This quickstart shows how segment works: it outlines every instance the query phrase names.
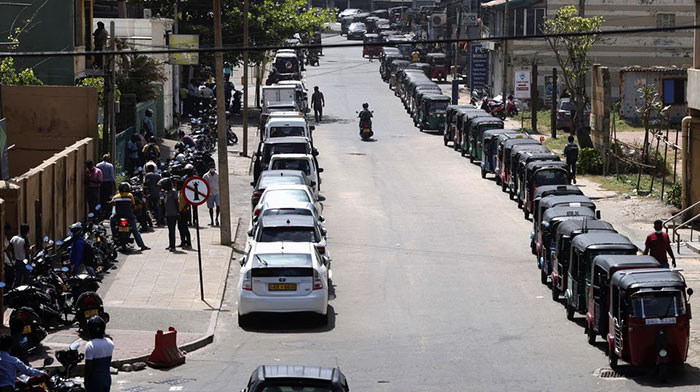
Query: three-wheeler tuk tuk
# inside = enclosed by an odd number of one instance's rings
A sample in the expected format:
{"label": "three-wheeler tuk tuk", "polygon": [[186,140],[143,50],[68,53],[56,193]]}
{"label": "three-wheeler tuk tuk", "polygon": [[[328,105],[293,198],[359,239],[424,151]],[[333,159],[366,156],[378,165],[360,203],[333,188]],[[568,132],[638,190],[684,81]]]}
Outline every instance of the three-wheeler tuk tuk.
{"label": "three-wheeler tuk tuk", "polygon": [[421,132],[425,130],[442,131],[445,127],[446,108],[451,103],[451,98],[444,95],[434,95],[424,96],[421,102],[421,109],[419,112],[418,125]]}
{"label": "three-wheeler tuk tuk", "polygon": [[481,177],[485,178],[487,173],[495,173],[497,164],[497,144],[499,136],[503,135],[503,137],[508,138],[521,134],[520,132],[512,129],[494,129],[485,131],[482,136],[482,149],[481,172]]}
{"label": "three-wheeler tuk tuk", "polygon": [[[583,195],[550,195],[539,200],[537,207],[533,216],[533,230],[531,233],[531,250],[534,255],[538,254],[535,240],[538,236],[538,231],[540,226],[540,222],[545,212],[550,208],[559,206],[566,207],[586,207],[596,211],[596,206],[589,198]],[[596,212],[596,218],[599,218],[600,213]]]}
{"label": "three-wheeler tuk tuk", "polygon": [[689,342],[690,322],[692,316],[689,298],[693,293],[692,289],[687,287],[683,275],[676,270],[660,269],[629,270],[619,271],[614,274],[610,282],[610,295],[608,316],[609,324],[606,338],[608,345],[608,359],[611,367],[616,369],[619,358],[635,366],[652,365],[657,366],[661,378],[665,380],[670,365],[682,365],[687,358]]}
{"label": "three-wheeler tuk tuk", "polygon": [[567,319],[573,320],[575,313],[585,314],[587,310],[587,303],[585,297],[585,280],[586,274],[590,271],[592,260],[597,256],[602,254],[635,255],[638,249],[627,237],[617,233],[596,232],[578,235],[571,243],[571,249],[567,279],[567,287],[564,295],[566,302],[565,306]]}
{"label": "three-wheeler tuk tuk", "polygon": [[514,135],[506,134],[499,134],[495,141],[491,142],[495,144],[495,149],[494,153],[496,154],[495,165],[495,181],[497,185],[501,186],[501,171],[502,163],[501,165],[503,150],[503,143],[510,139],[528,138],[530,137],[526,134],[518,132],[518,133]]}
{"label": "three-wheeler tuk tuk", "polygon": [[501,144],[499,146],[498,156],[499,160],[499,169],[501,188],[502,192],[506,192],[510,180],[511,170],[511,154],[513,147],[518,145],[533,144],[540,144],[538,141],[529,137],[524,137],[520,138],[516,137],[511,139],[506,140]]}
{"label": "three-wheeler tuk tuk", "polygon": [[430,78],[430,65],[426,63],[423,63],[420,62],[416,63],[412,63],[406,68],[413,69],[418,69],[422,71],[426,76],[429,80]]}
{"label": "three-wheeler tuk tuk", "polygon": [[443,140],[445,147],[453,139],[453,135],[456,129],[457,119],[457,115],[461,109],[475,109],[475,106],[470,104],[458,104],[456,105],[452,104],[447,107],[446,114],[445,129],[443,133]]}
{"label": "three-wheeler tuk tuk", "polygon": [[431,67],[429,75],[431,79],[436,79],[439,81],[446,81],[447,75],[447,58],[446,54],[442,53],[428,53],[426,56],[426,61]]}
{"label": "three-wheeler tuk tuk", "polygon": [[546,284],[551,274],[553,267],[553,254],[556,250],[556,233],[560,224],[565,221],[572,220],[585,220],[595,219],[595,212],[591,209],[587,207],[581,207],[564,206],[550,208],[545,212],[541,221],[539,230],[537,230],[538,235],[535,240],[536,244],[537,256],[536,254],[538,268],[540,269],[541,283]]}
{"label": "three-wheeler tuk tuk", "polygon": [[379,45],[382,41],[379,35],[374,33],[366,33],[363,37],[363,49],[362,56],[372,58],[378,57],[381,50],[381,46]]}
{"label": "three-wheeler tuk tuk", "polygon": [[389,66],[393,60],[404,59],[403,55],[397,52],[397,53],[390,52],[385,54],[381,61],[380,66],[380,74],[382,77],[383,81],[388,82],[390,75],[389,70]]}
{"label": "three-wheeler tuk tuk", "polygon": [[461,149],[462,157],[468,152],[470,163],[472,163],[476,160],[481,161],[482,152],[483,134],[486,130],[495,129],[503,129],[504,125],[503,121],[495,117],[491,116],[492,117],[478,117],[473,119],[469,122],[468,141],[466,141],[466,146]]}
{"label": "three-wheeler tuk tuk", "polygon": [[455,131],[453,135],[453,148],[455,151],[459,151],[464,143],[462,140],[464,136],[465,128],[468,128],[470,121],[475,118],[480,117],[492,117],[489,113],[481,109],[476,108],[474,109],[470,109],[460,110],[457,115],[457,119]]}
{"label": "three-wheeler tuk tuk", "polygon": [[521,157],[525,154],[532,152],[533,153],[548,153],[549,149],[544,145],[537,143],[533,143],[529,144],[521,144],[514,146],[511,150],[510,156],[508,164],[511,170],[511,174],[509,177],[509,182],[506,184],[510,199],[516,198],[518,190],[518,173],[519,173]]}
{"label": "three-wheeler tuk tuk", "polygon": [[585,331],[587,335],[589,344],[594,345],[596,340],[596,336],[599,335],[605,340],[608,333],[608,319],[606,316],[609,308],[608,299],[609,301],[610,281],[614,273],[621,270],[626,270],[652,268],[656,269],[661,268],[660,264],[654,257],[646,255],[599,255],[594,258],[591,263],[590,270],[586,272],[585,283],[585,294],[587,305]]}
{"label": "three-wheeler tuk tuk", "polygon": [[396,96],[397,73],[403,70],[411,63],[409,61],[400,59],[394,59],[389,65],[388,72],[389,70],[389,86],[390,90],[394,90]]}
{"label": "three-wheeler tuk tuk", "polygon": [[583,195],[583,193],[579,187],[575,185],[557,185],[555,186],[541,186],[536,189],[530,213],[534,215],[538,209],[540,200],[548,196],[557,195],[561,196],[568,195]]}
{"label": "three-wheeler tuk tuk", "polygon": [[525,168],[524,182],[522,184],[522,201],[524,218],[527,219],[534,206],[535,193],[538,188],[542,186],[548,186],[569,185],[570,181],[568,167],[565,162],[555,161],[534,161],[527,164]]}
{"label": "three-wheeler tuk tuk", "polygon": [[525,197],[525,192],[527,180],[527,165],[532,162],[541,161],[559,161],[560,157],[559,154],[549,152],[527,151],[528,150],[520,152],[517,165],[517,169],[514,169],[513,180],[513,184],[516,191],[516,197],[518,205],[518,208],[522,208]]}
{"label": "three-wheeler tuk tuk", "polygon": [[415,89],[411,99],[410,109],[409,113],[413,120],[414,126],[418,127],[419,125],[420,112],[423,110],[422,102],[425,97],[433,95],[442,95],[442,91],[436,86],[432,85],[420,85]]}
{"label": "three-wheeler tuk tuk", "polygon": [[377,22],[380,18],[379,17],[370,15],[366,18],[364,22],[367,30],[367,33],[373,33],[373,34],[377,32]]}
{"label": "three-wheeler tuk tuk", "polygon": [[555,251],[552,255],[552,262],[553,266],[551,274],[551,278],[552,300],[557,301],[561,293],[565,292],[566,288],[569,263],[571,241],[580,234],[592,232],[606,232],[617,233],[612,224],[605,221],[594,219],[583,219],[581,220],[568,220],[560,224],[555,233]]}

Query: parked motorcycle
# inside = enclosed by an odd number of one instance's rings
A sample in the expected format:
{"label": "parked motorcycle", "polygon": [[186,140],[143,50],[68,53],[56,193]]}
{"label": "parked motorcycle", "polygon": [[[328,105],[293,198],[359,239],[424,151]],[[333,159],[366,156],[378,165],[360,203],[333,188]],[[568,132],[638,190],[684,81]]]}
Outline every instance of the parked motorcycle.
{"label": "parked motorcycle", "polygon": [[87,292],[83,292],[77,299],[75,303],[75,320],[78,322],[80,331],[85,331],[87,326],[87,321],[94,316],[99,316],[104,319],[105,323],[109,323],[109,314],[104,311],[103,302],[100,296],[95,291],[89,291]]}

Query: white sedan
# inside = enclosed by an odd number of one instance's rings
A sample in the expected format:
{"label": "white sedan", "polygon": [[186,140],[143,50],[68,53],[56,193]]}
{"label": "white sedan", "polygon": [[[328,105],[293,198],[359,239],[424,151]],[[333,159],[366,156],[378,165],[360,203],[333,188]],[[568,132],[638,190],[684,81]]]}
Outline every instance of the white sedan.
{"label": "white sedan", "polygon": [[319,324],[326,325],[328,321],[328,302],[329,292],[327,258],[320,256],[312,243],[256,243],[242,260],[238,288],[238,322],[240,327],[245,327],[249,324],[251,315],[255,313],[280,313],[309,312],[314,314]]}

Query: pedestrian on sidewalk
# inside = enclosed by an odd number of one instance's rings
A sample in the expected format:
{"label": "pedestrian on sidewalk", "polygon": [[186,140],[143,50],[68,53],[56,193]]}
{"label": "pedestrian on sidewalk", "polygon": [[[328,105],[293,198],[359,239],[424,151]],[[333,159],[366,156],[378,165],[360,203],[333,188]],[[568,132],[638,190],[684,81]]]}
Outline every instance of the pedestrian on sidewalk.
{"label": "pedestrian on sidewalk", "polygon": [[663,232],[663,224],[662,220],[656,220],[654,223],[654,232],[648,235],[645,241],[645,248],[643,254],[646,255],[650,255],[656,259],[664,268],[669,268],[667,253],[672,258],[672,266],[676,268],[676,261],[672,250],[670,238],[667,233]]}
{"label": "pedestrian on sidewalk", "polygon": [[172,182],[168,177],[160,181],[161,188],[164,193],[164,213],[168,229],[169,246],[165,249],[172,252],[176,250],[176,227],[178,219],[179,205],[178,193],[175,189],[174,191]]}
{"label": "pedestrian on sidewalk", "polygon": [[149,140],[151,136],[155,136],[155,131],[152,119],[153,114],[153,110],[149,108],[150,109],[146,109],[145,114],[142,121],[142,130],[146,135],[146,140]]}
{"label": "pedestrian on sidewalk", "polygon": [[73,274],[78,274],[86,272],[91,275],[95,276],[95,271],[93,267],[89,265],[93,260],[88,256],[92,254],[89,243],[88,245],[83,236],[83,228],[81,222],[76,222],[70,226],[71,237],[74,238],[70,248],[69,258],[71,263],[71,270]]}
{"label": "pedestrian on sidewalk", "polygon": [[84,183],[85,182],[86,201],[88,205],[88,212],[94,212],[96,204],[100,203],[100,194],[103,178],[101,170],[95,166],[92,160],[87,160],[85,163],[86,167]]}
{"label": "pedestrian on sidewalk", "polygon": [[44,372],[28,366],[19,359],[13,356],[9,352],[13,345],[13,339],[10,335],[0,336],[0,392],[9,392],[15,390],[15,384],[17,376],[20,373],[31,377],[46,376],[48,375]]}
{"label": "pedestrian on sidewalk", "polygon": [[127,143],[127,155],[125,165],[125,169],[128,176],[131,176],[133,173],[135,168],[140,164],[140,160],[139,153],[140,149],[139,146],[140,138],[139,134],[134,134]]}
{"label": "pedestrian on sidewalk", "polygon": [[312,105],[314,112],[316,122],[321,122],[322,118],[323,107],[325,106],[325,101],[323,93],[321,93],[318,86],[314,86],[314,92],[312,95]]}
{"label": "pedestrian on sidewalk", "polygon": [[569,134],[568,139],[568,143],[565,147],[563,151],[568,169],[569,173],[569,177],[573,184],[576,184],[576,167],[578,156],[578,147],[574,140],[574,136]]}
{"label": "pedestrian on sidewalk", "polygon": [[95,166],[102,172],[102,182],[100,190],[100,204],[105,207],[109,201],[114,194],[116,189],[116,179],[114,166],[111,162],[110,154],[104,154],[101,162]]}
{"label": "pedestrian on sidewalk", "polygon": [[28,234],[29,234],[30,228],[28,224],[25,223],[20,226],[20,233],[10,238],[10,245],[6,248],[6,252],[14,262],[14,279],[12,283],[12,289],[25,283],[27,276],[27,272],[24,260],[28,259],[30,254],[30,250]]}
{"label": "pedestrian on sidewalk", "polygon": [[180,189],[178,197],[178,227],[180,234],[180,238],[181,242],[179,246],[185,249],[191,249],[192,245],[191,242],[191,238],[188,226],[190,219],[191,215],[190,208],[189,204],[185,201],[184,197],[184,193],[182,190],[184,183],[182,179],[178,185],[178,189]]}
{"label": "pedestrian on sidewalk", "polygon": [[110,365],[114,349],[114,345],[113,341],[105,336],[106,324],[104,320],[99,316],[94,316],[88,320],[87,329],[89,340],[85,347],[85,386],[86,392],[109,392],[111,388],[111,380]]}
{"label": "pedestrian on sidewalk", "polygon": [[160,189],[158,184],[162,177],[160,174],[156,173],[156,168],[155,164],[146,164],[146,173],[144,177],[144,188],[147,198],[148,208],[154,213],[157,225],[162,226],[164,222],[159,203],[160,201]]}
{"label": "pedestrian on sidewalk", "polygon": [[[207,207],[209,211],[210,219],[210,226],[219,226],[220,202],[219,179],[219,175],[215,167],[215,162],[210,162],[209,170],[203,177],[209,187],[209,196],[207,200]],[[214,206],[216,209],[216,217],[214,220]]]}

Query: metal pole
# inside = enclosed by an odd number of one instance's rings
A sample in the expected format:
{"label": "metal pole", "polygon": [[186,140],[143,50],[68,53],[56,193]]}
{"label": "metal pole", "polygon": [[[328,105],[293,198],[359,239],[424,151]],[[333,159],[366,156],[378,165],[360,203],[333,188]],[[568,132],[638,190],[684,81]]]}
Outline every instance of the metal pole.
{"label": "metal pole", "polygon": [[199,206],[194,205],[192,206],[193,212],[194,224],[195,224],[197,240],[198,265],[199,269],[200,296],[200,298],[203,302],[205,300],[204,296],[203,277],[202,266],[201,251],[200,236],[198,216],[198,210]]}
{"label": "metal pole", "polygon": [[[507,95],[507,76],[508,70],[507,66],[508,48],[508,40],[503,40],[503,64],[502,87],[502,102],[505,103],[505,99]],[[508,26],[509,12],[509,0],[505,0],[504,16],[503,33],[505,37],[509,34]]]}
{"label": "metal pole", "polygon": [[[116,56],[112,54],[112,60],[110,63],[110,71],[111,77],[110,82],[111,86],[109,99],[110,111],[109,125],[110,135],[110,154],[113,160],[116,158],[116,143],[117,133],[115,121],[116,115],[116,93],[115,95],[116,87]],[[111,49],[113,52],[116,48],[115,29],[115,22],[111,20],[110,25]],[[104,128],[103,130],[103,138],[104,136]]]}
{"label": "metal pole", "polygon": [[532,115],[531,122],[532,132],[537,134],[537,120],[538,100],[539,96],[537,80],[538,78],[538,68],[537,64],[534,60],[532,65],[531,80],[531,109]]}
{"label": "metal pole", "polygon": [[558,93],[557,68],[552,68],[552,82],[551,105],[551,137],[555,139],[557,138],[556,117]]}
{"label": "metal pole", "polygon": [[676,183],[677,173],[677,166],[678,138],[681,131],[680,129],[676,131],[676,135],[675,142],[673,150],[674,150],[674,164],[673,177],[673,181],[674,185]]}
{"label": "metal pole", "polygon": [[[249,55],[248,51],[243,51],[243,65],[244,69],[243,80],[243,117],[242,121],[243,133],[243,156],[248,156],[248,55]],[[249,42],[249,0],[244,0],[243,37],[244,46],[248,48]]]}
{"label": "metal pole", "polygon": [[664,198],[665,184],[666,172],[668,168],[667,167],[668,147],[670,127],[670,122],[668,118],[667,119],[667,128],[665,137],[664,142],[665,142],[664,159],[663,158],[664,166],[662,172],[662,179],[661,196],[661,200],[665,199]]}
{"label": "metal pole", "polygon": [[[220,240],[222,245],[228,246],[231,242],[231,229],[229,185],[229,178],[227,146],[227,128],[228,126],[225,113],[224,91],[225,92],[223,72],[223,53],[218,50],[215,54],[216,87],[218,151],[217,154],[219,171],[220,191],[220,209],[221,215]],[[222,47],[221,9],[220,4],[220,0],[214,0],[215,47]]]}

